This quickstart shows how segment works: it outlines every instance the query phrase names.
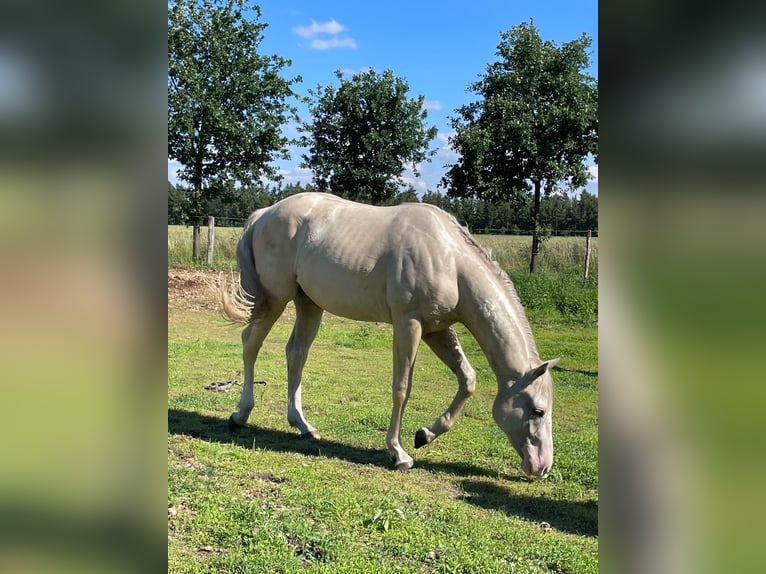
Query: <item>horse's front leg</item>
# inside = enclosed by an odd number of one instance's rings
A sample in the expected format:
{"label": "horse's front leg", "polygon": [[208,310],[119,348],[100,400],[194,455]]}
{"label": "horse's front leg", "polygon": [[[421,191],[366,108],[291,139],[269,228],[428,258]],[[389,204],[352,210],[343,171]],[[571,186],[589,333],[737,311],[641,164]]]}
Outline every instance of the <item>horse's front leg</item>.
{"label": "horse's front leg", "polygon": [[437,437],[451,429],[469,397],[475,392],[476,374],[464,354],[454,330],[450,326],[447,330],[428,334],[423,339],[440,359],[456,374],[458,381],[458,390],[452,402],[448,408],[433,424],[430,428],[424,427],[417,431],[415,438],[415,447],[419,448],[431,442]]}
{"label": "horse's front leg", "polygon": [[410,393],[415,360],[422,332],[421,323],[415,319],[409,318],[403,318],[394,325],[393,340],[394,351],[392,396],[393,400],[393,407],[390,425],[386,440],[389,452],[394,460],[396,468],[401,471],[406,471],[413,467],[414,462],[412,458],[402,447],[401,432],[402,417]]}

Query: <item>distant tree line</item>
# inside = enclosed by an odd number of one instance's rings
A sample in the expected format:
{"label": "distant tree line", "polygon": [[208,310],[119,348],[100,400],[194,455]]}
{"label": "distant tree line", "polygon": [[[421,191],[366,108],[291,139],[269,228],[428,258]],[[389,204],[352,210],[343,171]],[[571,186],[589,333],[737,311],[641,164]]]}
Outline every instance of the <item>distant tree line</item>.
{"label": "distant tree line", "polygon": [[[436,205],[453,214],[460,223],[468,227],[472,233],[485,233],[523,235],[531,235],[533,230],[530,224],[534,208],[534,198],[528,195],[521,196],[512,201],[490,201],[471,197],[465,198],[454,198],[428,191],[422,198],[422,202]],[[586,191],[582,191],[577,197],[563,194],[549,195],[542,200],[540,210],[540,231],[543,238],[550,236],[561,236],[582,234],[589,230],[596,234],[598,230],[598,197]]]}
{"label": "distant tree line", "polygon": [[[174,185],[169,182],[168,209],[168,225],[192,225],[199,219],[204,226],[207,215],[215,216],[217,226],[241,226],[244,221],[254,210],[269,206],[285,197],[307,191],[317,191],[312,184],[292,184],[269,186],[255,184],[238,188],[230,186],[203,202],[197,214],[192,212],[191,190],[183,185]],[[419,201],[435,205],[453,214],[460,223],[466,226],[474,233],[485,233],[527,235],[533,233],[530,224],[533,207],[533,197],[522,196],[513,201],[490,201],[473,198],[452,198],[437,192],[427,191],[420,200],[412,189],[407,189],[391,199],[388,204]],[[561,194],[546,196],[541,205],[541,224],[544,236],[563,236],[583,233],[588,230],[598,233],[598,197],[583,190],[578,197]]]}

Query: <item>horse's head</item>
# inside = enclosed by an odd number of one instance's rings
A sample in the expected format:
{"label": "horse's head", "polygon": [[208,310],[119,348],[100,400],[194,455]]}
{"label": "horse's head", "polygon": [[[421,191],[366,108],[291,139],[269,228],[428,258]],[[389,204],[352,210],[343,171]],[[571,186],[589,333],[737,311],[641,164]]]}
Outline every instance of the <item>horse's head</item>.
{"label": "horse's head", "polygon": [[501,385],[493,407],[493,418],[522,458],[521,468],[529,476],[543,476],[549,471],[553,463],[552,418],[553,396],[553,385],[550,370],[560,359],[556,358],[531,369],[517,381],[511,381],[506,385]]}

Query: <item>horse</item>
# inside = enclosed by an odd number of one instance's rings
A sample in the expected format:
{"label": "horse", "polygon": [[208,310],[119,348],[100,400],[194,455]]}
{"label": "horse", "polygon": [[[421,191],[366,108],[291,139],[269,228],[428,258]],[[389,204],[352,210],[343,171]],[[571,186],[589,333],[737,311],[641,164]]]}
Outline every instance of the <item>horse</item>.
{"label": "horse", "polygon": [[286,347],[288,408],[287,419],[304,437],[320,439],[317,429],[307,421],[302,408],[301,378],[308,352],[318,332],[324,311],[353,320],[386,323],[393,325],[393,408],[385,443],[397,470],[408,471],[415,462],[402,446],[401,421],[411,391],[415,358],[422,339],[457,377],[458,390],[448,409],[429,426],[416,431],[414,447],[421,448],[452,428],[466,402],[475,391],[476,373],[465,356],[452,324],[462,323],[477,341],[497,379],[498,389],[491,414],[521,458],[521,470],[529,477],[545,476],[553,464],[552,418],[553,384],[550,371],[560,358],[541,361],[525,313],[509,277],[455,218],[433,205],[413,203],[385,207],[365,205],[317,191],[293,195],[251,214],[238,241],[236,254],[240,273],[238,285],[221,285],[219,295],[222,312],[232,322],[245,324],[242,334],[244,377],[239,404],[228,420],[232,429],[245,425],[254,406],[253,390],[255,362],[264,340],[290,300],[294,302],[296,319]]}

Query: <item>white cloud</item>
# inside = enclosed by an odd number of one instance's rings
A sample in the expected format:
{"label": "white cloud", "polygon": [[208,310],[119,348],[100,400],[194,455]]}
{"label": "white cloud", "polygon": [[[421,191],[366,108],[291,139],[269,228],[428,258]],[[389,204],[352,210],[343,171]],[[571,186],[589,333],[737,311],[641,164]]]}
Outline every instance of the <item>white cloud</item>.
{"label": "white cloud", "polygon": [[[278,174],[282,176],[282,182],[286,184],[294,184],[299,183],[305,185],[311,183],[313,179],[313,172],[310,168],[305,168],[294,165],[288,165],[278,169]],[[273,181],[269,183],[273,185]]]}
{"label": "white cloud", "polygon": [[315,50],[325,50],[344,47],[355,48],[357,47],[356,41],[350,37],[344,37],[342,38],[335,36],[328,39],[318,38],[311,41],[310,47]]}
{"label": "white cloud", "polygon": [[420,178],[416,178],[413,173],[408,170],[402,175],[397,178],[400,185],[413,187],[420,197],[427,189],[427,183]]}
{"label": "white cloud", "polygon": [[311,24],[307,26],[298,26],[293,29],[294,33],[303,38],[309,39],[319,35],[336,35],[346,30],[345,26],[332,19],[326,22],[317,22],[312,19]]}
{"label": "white cloud", "polygon": [[458,154],[452,146],[449,138],[454,136],[456,132],[439,132],[436,137],[436,141],[441,144],[435,156],[439,161],[441,165],[448,163],[452,163],[456,162],[458,158]]}
{"label": "white cloud", "polygon": [[429,110],[441,110],[443,106],[441,102],[437,100],[426,100],[428,99],[424,100],[423,105],[424,109]]}
{"label": "white cloud", "polygon": [[439,141],[443,144],[443,147],[447,147],[451,145],[448,138],[454,137],[457,133],[453,131],[451,132],[438,132],[436,138]]}
{"label": "white cloud", "polygon": [[293,32],[300,37],[311,41],[309,47],[315,50],[325,50],[337,48],[357,48],[357,43],[353,37],[340,35],[348,29],[332,18],[331,20],[324,22],[319,22],[312,20],[310,25],[293,27]]}
{"label": "white cloud", "polygon": [[587,169],[590,175],[590,178],[591,182],[599,183],[598,182],[598,165],[594,165],[592,166],[588,166]]}

